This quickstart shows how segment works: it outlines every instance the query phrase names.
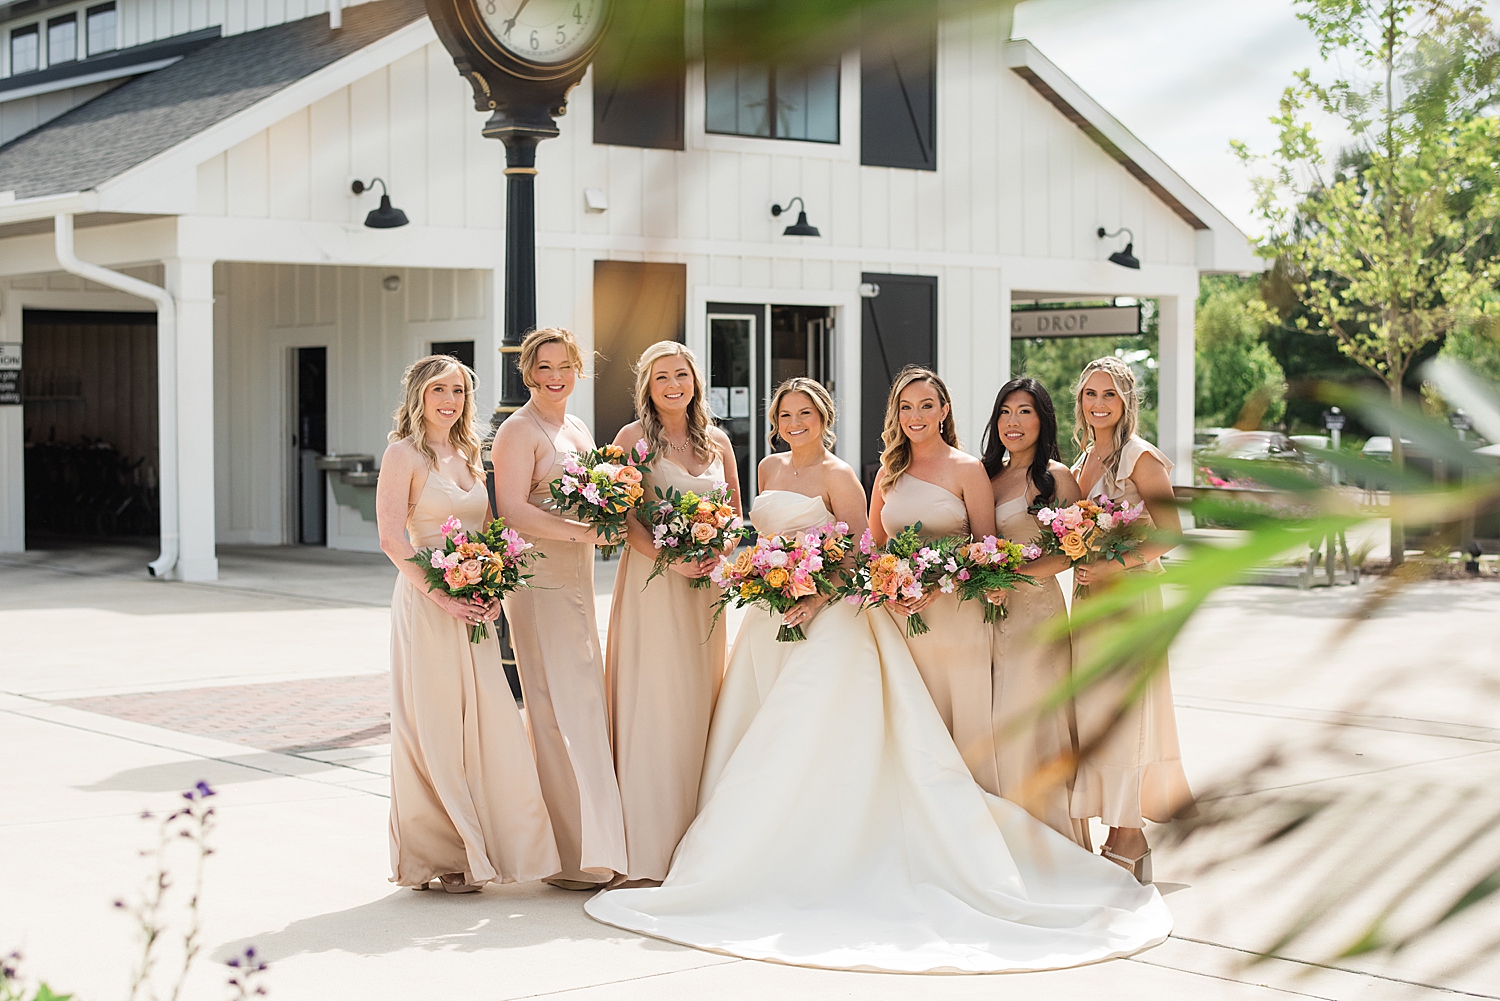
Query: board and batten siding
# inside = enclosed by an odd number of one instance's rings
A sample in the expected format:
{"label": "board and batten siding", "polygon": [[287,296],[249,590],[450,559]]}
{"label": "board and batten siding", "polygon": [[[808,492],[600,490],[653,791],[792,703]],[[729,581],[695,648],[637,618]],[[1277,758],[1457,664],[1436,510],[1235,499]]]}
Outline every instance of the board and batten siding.
{"label": "board and batten siding", "polygon": [[[121,48],[143,44],[219,25],[226,36],[298,20],[307,17],[326,13],[331,7],[329,0],[117,0],[120,23]],[[341,7],[349,8],[367,0],[343,0]]]}
{"label": "board and batten siding", "polygon": [[[291,350],[322,345],[328,349],[328,450],[333,452],[383,454],[404,367],[428,351],[431,341],[475,340],[477,357],[486,358],[494,351],[489,273],[484,271],[223,263],[215,264],[215,430],[217,533],[220,543],[282,544],[291,540],[287,518],[292,490],[290,457],[293,408]],[[375,524],[329,498],[329,540],[331,548],[378,550]],[[482,383],[475,399],[481,419],[488,415],[495,399],[494,387]],[[397,291],[385,289],[383,282],[393,275],[401,280]]]}

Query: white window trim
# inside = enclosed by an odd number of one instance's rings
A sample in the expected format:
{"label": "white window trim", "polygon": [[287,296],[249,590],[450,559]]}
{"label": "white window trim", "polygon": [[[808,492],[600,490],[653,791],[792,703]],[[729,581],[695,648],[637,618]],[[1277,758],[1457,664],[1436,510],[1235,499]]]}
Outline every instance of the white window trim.
{"label": "white window trim", "polygon": [[706,76],[703,60],[690,61],[687,74],[685,109],[686,121],[686,144],[689,149],[726,152],[793,156],[849,162],[857,162],[860,112],[859,96],[860,74],[858,51],[846,53],[841,57],[839,91],[839,141],[835,143],[790,139],[729,135],[707,132],[706,127]]}

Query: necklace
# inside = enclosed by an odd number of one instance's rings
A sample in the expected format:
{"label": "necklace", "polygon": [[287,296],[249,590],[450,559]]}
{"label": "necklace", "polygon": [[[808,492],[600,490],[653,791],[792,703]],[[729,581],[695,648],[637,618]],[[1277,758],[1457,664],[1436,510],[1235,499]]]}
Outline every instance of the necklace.
{"label": "necklace", "polygon": [[526,407],[527,413],[531,416],[533,420],[547,427],[554,427],[560,431],[564,429],[566,425],[566,419],[561,423],[554,423],[544,418],[532,407],[528,404]]}
{"label": "necklace", "polygon": [[[800,475],[800,470],[792,459],[789,456],[789,464],[791,467],[794,477]],[[807,464],[804,468],[809,468],[822,460],[818,459]]]}
{"label": "necklace", "polygon": [[685,443],[682,445],[678,445],[669,439],[665,439],[667,443],[672,450],[680,453],[684,453],[688,451],[691,443]]}

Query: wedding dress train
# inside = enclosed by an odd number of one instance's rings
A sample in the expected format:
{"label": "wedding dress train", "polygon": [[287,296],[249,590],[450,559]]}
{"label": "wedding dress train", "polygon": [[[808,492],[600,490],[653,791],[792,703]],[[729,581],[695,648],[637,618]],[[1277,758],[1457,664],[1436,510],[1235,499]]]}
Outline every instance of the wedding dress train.
{"label": "wedding dress train", "polygon": [[[747,958],[824,968],[902,972],[980,973],[1056,969],[1124,956],[1164,941],[1172,925],[1159,893],[976,785],[939,716],[896,626],[883,614],[866,614],[840,601],[829,605],[806,627],[807,640],[788,645],[768,688],[726,680],[714,723],[699,814],[677,850],[662,887],[605,891],[585,903],[586,912],[604,923],[685,945]],[[753,521],[763,533],[814,528],[833,520],[820,499],[770,490],[757,498]],[[775,628],[772,618],[748,615],[735,649],[763,647],[760,631]],[[728,674],[755,669],[753,657],[732,655]],[[759,708],[734,703],[759,698]]]}

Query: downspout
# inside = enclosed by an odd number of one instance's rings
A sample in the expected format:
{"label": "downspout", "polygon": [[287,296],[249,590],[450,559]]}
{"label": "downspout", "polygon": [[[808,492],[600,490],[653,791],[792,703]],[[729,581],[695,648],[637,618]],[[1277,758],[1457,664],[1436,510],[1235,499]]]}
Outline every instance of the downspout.
{"label": "downspout", "polygon": [[174,568],[179,556],[178,492],[176,314],[174,298],[164,288],[79,259],[74,253],[74,218],[72,214],[57,214],[55,218],[55,250],[57,261],[64,271],[105,286],[154,302],[157,308],[157,318],[160,533],[161,555],[147,566],[153,576],[164,577]]}
{"label": "downspout", "polygon": [[330,30],[339,30],[342,26],[342,0],[329,0],[329,26]]}

